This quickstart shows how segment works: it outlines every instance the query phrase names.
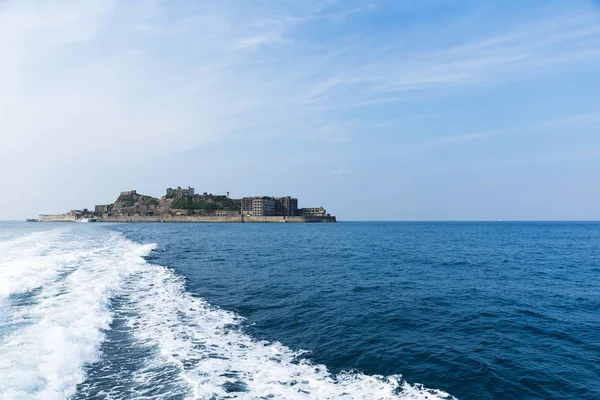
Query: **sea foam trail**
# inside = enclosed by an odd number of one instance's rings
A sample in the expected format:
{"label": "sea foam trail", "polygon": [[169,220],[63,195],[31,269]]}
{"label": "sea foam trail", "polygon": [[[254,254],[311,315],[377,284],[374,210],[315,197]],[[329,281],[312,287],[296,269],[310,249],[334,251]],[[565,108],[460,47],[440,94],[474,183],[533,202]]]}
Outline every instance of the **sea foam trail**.
{"label": "sea foam trail", "polygon": [[12,294],[26,292],[39,287],[45,282],[50,281],[70,261],[78,255],[67,247],[69,242],[60,247],[61,230],[36,232],[28,235],[0,242],[0,303]]}
{"label": "sea foam trail", "polygon": [[[418,399],[453,398],[446,393],[406,383],[400,376],[371,376],[353,372],[331,374],[326,366],[313,364],[301,354],[281,344],[256,340],[244,333],[240,326],[242,319],[234,313],[219,309],[186,292],[183,279],[165,267],[149,264],[143,259],[154,246],[133,243],[120,234],[99,228],[78,226],[33,234],[0,243],[0,277],[3,283],[0,307],[9,311],[0,314],[0,399],[40,399],[47,400],[75,398],[134,399],[266,399],[270,398],[287,399]],[[113,346],[132,368],[127,372],[100,351],[115,321],[123,324],[131,341],[129,347]],[[94,370],[110,370],[108,384],[96,381],[85,373]],[[144,348],[146,356],[131,361],[129,354],[133,348]]]}
{"label": "sea foam trail", "polygon": [[[228,398],[251,399],[331,399],[335,398],[360,399],[420,399],[453,398],[444,392],[406,383],[400,376],[371,376],[353,372],[330,374],[325,366],[314,364],[302,357],[302,353],[293,351],[282,344],[255,340],[241,330],[239,326],[242,319],[234,313],[213,307],[202,299],[194,297],[185,291],[184,281],[162,266],[149,265],[140,273],[133,275],[126,287],[127,300],[123,306],[130,316],[128,324],[139,345],[150,346],[156,349],[154,357],[147,359],[136,374],[135,380],[143,387],[164,382],[172,386],[172,369],[178,370],[177,383],[185,385],[188,399],[211,399]],[[161,399],[167,393],[159,391],[153,396],[146,395],[142,398]],[[114,398],[122,398],[115,393]]]}
{"label": "sea foam trail", "polygon": [[[84,366],[99,359],[99,347],[112,319],[112,313],[109,309],[110,300],[129,276],[146,263],[142,257],[150,252],[152,247],[132,243],[116,233],[99,232],[82,232],[75,229],[60,229],[55,231],[35,233],[25,237],[2,243],[2,255],[0,261],[0,276],[5,307],[8,311],[0,316],[0,399],[67,399],[75,393],[77,384],[84,380]],[[15,294],[22,294],[19,303],[10,303]]]}

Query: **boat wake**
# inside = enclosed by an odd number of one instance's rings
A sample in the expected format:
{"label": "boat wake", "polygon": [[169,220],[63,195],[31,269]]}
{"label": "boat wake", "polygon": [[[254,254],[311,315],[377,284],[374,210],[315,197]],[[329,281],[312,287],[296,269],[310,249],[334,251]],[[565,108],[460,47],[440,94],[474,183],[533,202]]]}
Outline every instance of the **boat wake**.
{"label": "boat wake", "polygon": [[453,398],[444,392],[409,384],[399,376],[375,376],[352,372],[331,374],[325,366],[312,363],[303,352],[296,352],[279,343],[257,340],[246,334],[240,326],[242,319],[234,313],[217,308],[187,292],[183,279],[167,268],[147,263],[144,258],[155,246],[131,242],[118,233],[87,225],[85,229],[69,228],[37,233],[0,243],[0,399],[65,399],[69,398],[146,399],[267,399],[271,398],[300,399],[314,398],[383,399],[405,398],[418,399]]}

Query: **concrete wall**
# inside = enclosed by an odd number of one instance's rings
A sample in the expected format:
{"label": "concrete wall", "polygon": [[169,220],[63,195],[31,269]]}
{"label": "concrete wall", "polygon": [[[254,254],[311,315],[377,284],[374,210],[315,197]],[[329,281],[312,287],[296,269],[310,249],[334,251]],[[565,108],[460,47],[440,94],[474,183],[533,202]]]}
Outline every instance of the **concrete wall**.
{"label": "concrete wall", "polygon": [[122,217],[106,217],[102,218],[101,222],[183,222],[181,223],[190,222],[203,222],[207,223],[214,222],[240,222],[240,216],[167,216],[163,217],[157,216],[124,216]]}
{"label": "concrete wall", "polygon": [[[241,223],[240,216],[199,216],[172,216],[168,217],[146,216],[112,217],[106,217],[102,218],[101,222],[159,222],[202,223]],[[290,216],[286,217],[280,216],[254,216],[244,215],[244,222],[249,223],[279,223],[294,222],[298,223],[309,222],[336,222],[335,217],[310,217]]]}
{"label": "concrete wall", "polygon": [[39,222],[75,222],[76,220],[75,216],[71,215],[63,214],[60,214],[56,215],[39,215],[39,219],[38,217]]}
{"label": "concrete wall", "polygon": [[[196,216],[168,216],[164,217],[154,216],[134,216],[112,217],[105,216],[97,221],[99,222],[159,222],[202,223],[241,223],[240,216]],[[285,223],[289,222],[293,223],[316,222],[336,222],[335,217],[285,216],[256,216],[244,215],[244,222],[251,223]],[[39,215],[39,222],[76,222],[76,217],[69,215],[61,214],[59,215]]]}
{"label": "concrete wall", "polygon": [[287,223],[285,222],[293,223],[316,222],[336,222],[335,217],[315,217],[293,216],[244,216],[244,222],[261,223],[271,223],[276,222]]}

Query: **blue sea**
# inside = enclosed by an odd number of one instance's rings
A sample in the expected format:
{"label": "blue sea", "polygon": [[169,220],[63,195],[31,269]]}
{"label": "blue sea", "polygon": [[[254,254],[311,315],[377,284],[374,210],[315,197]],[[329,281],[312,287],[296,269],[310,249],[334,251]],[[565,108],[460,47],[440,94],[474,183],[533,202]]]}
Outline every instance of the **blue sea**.
{"label": "blue sea", "polygon": [[45,224],[0,222],[0,399],[548,399],[600,399],[600,223],[391,223],[343,222],[332,224]]}

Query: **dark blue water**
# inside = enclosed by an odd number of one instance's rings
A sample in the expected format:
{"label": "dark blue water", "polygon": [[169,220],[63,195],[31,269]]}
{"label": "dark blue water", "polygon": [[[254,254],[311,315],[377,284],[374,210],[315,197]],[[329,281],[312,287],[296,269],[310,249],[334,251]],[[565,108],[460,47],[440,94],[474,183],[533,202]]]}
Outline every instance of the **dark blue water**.
{"label": "dark blue water", "polygon": [[340,223],[330,224],[134,224],[105,226],[111,230],[118,230],[136,242],[159,244],[147,261],[170,267],[185,280],[187,291],[219,307],[236,312],[246,318],[243,329],[255,338],[278,341],[292,348],[310,350],[310,359],[328,366],[331,371],[355,370],[370,374],[402,374],[407,381],[446,391],[461,399],[523,399],[527,398],[600,399],[600,223]]}

